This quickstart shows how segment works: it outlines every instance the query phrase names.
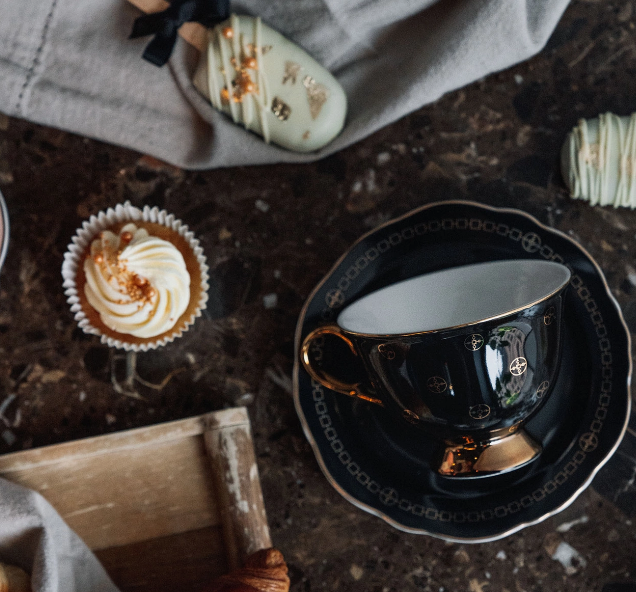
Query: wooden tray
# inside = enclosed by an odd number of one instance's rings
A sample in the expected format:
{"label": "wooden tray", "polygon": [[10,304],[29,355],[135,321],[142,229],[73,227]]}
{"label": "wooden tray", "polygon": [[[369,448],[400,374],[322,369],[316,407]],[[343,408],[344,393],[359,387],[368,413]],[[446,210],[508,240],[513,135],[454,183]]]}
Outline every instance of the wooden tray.
{"label": "wooden tray", "polygon": [[0,456],[0,476],[40,492],[95,553],[121,591],[158,592],[180,590],[196,591],[213,578],[240,564],[244,556],[271,545],[246,408],[234,408],[183,420]]}

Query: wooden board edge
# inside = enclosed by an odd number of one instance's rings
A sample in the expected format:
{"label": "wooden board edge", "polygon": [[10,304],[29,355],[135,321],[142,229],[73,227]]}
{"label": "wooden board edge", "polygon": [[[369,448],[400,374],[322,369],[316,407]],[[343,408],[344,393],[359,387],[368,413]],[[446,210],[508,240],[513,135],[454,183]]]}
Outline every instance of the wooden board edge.
{"label": "wooden board edge", "polygon": [[136,449],[148,446],[154,446],[174,440],[202,435],[206,431],[226,428],[234,426],[250,425],[246,407],[237,407],[208,413],[198,416],[118,432],[11,453],[0,456],[0,475],[16,471],[27,470],[69,460],[102,455],[117,451]]}
{"label": "wooden board edge", "polygon": [[247,556],[261,549],[268,548],[272,545],[253,443],[250,424],[206,430],[203,437],[210,463],[219,505],[223,510],[220,514],[229,566],[233,569],[242,565]]}

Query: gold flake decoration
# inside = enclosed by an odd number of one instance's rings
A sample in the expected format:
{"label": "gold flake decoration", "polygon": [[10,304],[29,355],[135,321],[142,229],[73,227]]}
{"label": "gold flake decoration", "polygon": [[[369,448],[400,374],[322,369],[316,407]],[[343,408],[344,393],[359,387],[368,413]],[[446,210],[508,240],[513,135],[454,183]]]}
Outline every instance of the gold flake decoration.
{"label": "gold flake decoration", "polygon": [[318,83],[310,76],[306,76],[303,80],[303,84],[307,91],[307,97],[309,105],[311,117],[315,120],[319,115],[321,110],[329,95],[328,89],[323,85]]}
{"label": "gold flake decoration", "polygon": [[251,94],[258,93],[258,88],[245,67],[241,65],[240,67],[236,66],[236,78],[232,81],[233,101],[239,103],[243,102],[246,96]]}
{"label": "gold flake decoration", "polygon": [[304,140],[308,140],[310,137],[310,131],[308,130],[306,130],[303,135],[302,138]]}
{"label": "gold flake decoration", "polygon": [[261,46],[257,46],[252,43],[247,43],[246,46],[247,51],[254,55],[260,53],[260,55],[264,55],[273,49],[272,45]]}
{"label": "gold flake decoration", "polygon": [[273,97],[272,103],[271,110],[278,119],[282,121],[286,121],[289,117],[291,113],[291,109],[288,104],[287,104],[278,97]]}
{"label": "gold flake decoration", "polygon": [[295,62],[289,61],[285,61],[285,70],[284,75],[282,80],[282,84],[286,84],[287,81],[290,80],[292,85],[296,83],[298,76],[302,67],[301,65]]}

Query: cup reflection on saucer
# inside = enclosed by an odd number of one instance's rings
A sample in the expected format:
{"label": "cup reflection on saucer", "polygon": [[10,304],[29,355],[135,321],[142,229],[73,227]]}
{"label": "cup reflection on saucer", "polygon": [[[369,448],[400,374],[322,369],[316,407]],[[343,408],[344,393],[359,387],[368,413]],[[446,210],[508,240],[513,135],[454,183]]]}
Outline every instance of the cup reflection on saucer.
{"label": "cup reflection on saucer", "polygon": [[[478,477],[510,471],[531,462],[541,451],[541,447],[521,427],[542,405],[550,394],[559,370],[563,294],[569,282],[570,272],[564,265],[540,260],[505,260],[461,266],[419,276],[384,287],[353,302],[338,315],[337,322],[319,327],[305,337],[300,352],[302,363],[312,378],[332,390],[382,406],[393,417],[420,429],[444,443],[442,458],[438,459],[437,472],[448,477]],[[341,339],[353,355],[362,361],[368,379],[350,383],[324,369],[312,355],[312,343],[328,334]]]}

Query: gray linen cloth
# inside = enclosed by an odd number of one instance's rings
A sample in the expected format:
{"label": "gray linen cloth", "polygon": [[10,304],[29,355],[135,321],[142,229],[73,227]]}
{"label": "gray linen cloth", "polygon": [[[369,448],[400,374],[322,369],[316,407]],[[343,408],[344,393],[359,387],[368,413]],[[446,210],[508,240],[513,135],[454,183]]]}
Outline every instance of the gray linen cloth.
{"label": "gray linen cloth", "polygon": [[234,0],[232,10],[238,14],[260,15],[264,21],[303,47],[338,78],[348,95],[349,110],[345,129],[335,141],[316,153],[302,155],[267,144],[214,110],[196,91],[190,81],[198,53],[180,38],[168,66],[158,68],[140,59],[149,38],[127,40],[133,24],[140,11],[123,0],[0,0],[0,112],[131,148],[185,168],[202,169],[236,165],[310,161],[342,149],[440,96],[493,72],[500,71],[537,53],[545,44],[569,0]]}
{"label": "gray linen cloth", "polygon": [[0,562],[19,566],[30,574],[34,592],[117,592],[117,589],[93,554],[78,536],[72,531],[53,508],[42,496],[35,492],[0,478]]}

